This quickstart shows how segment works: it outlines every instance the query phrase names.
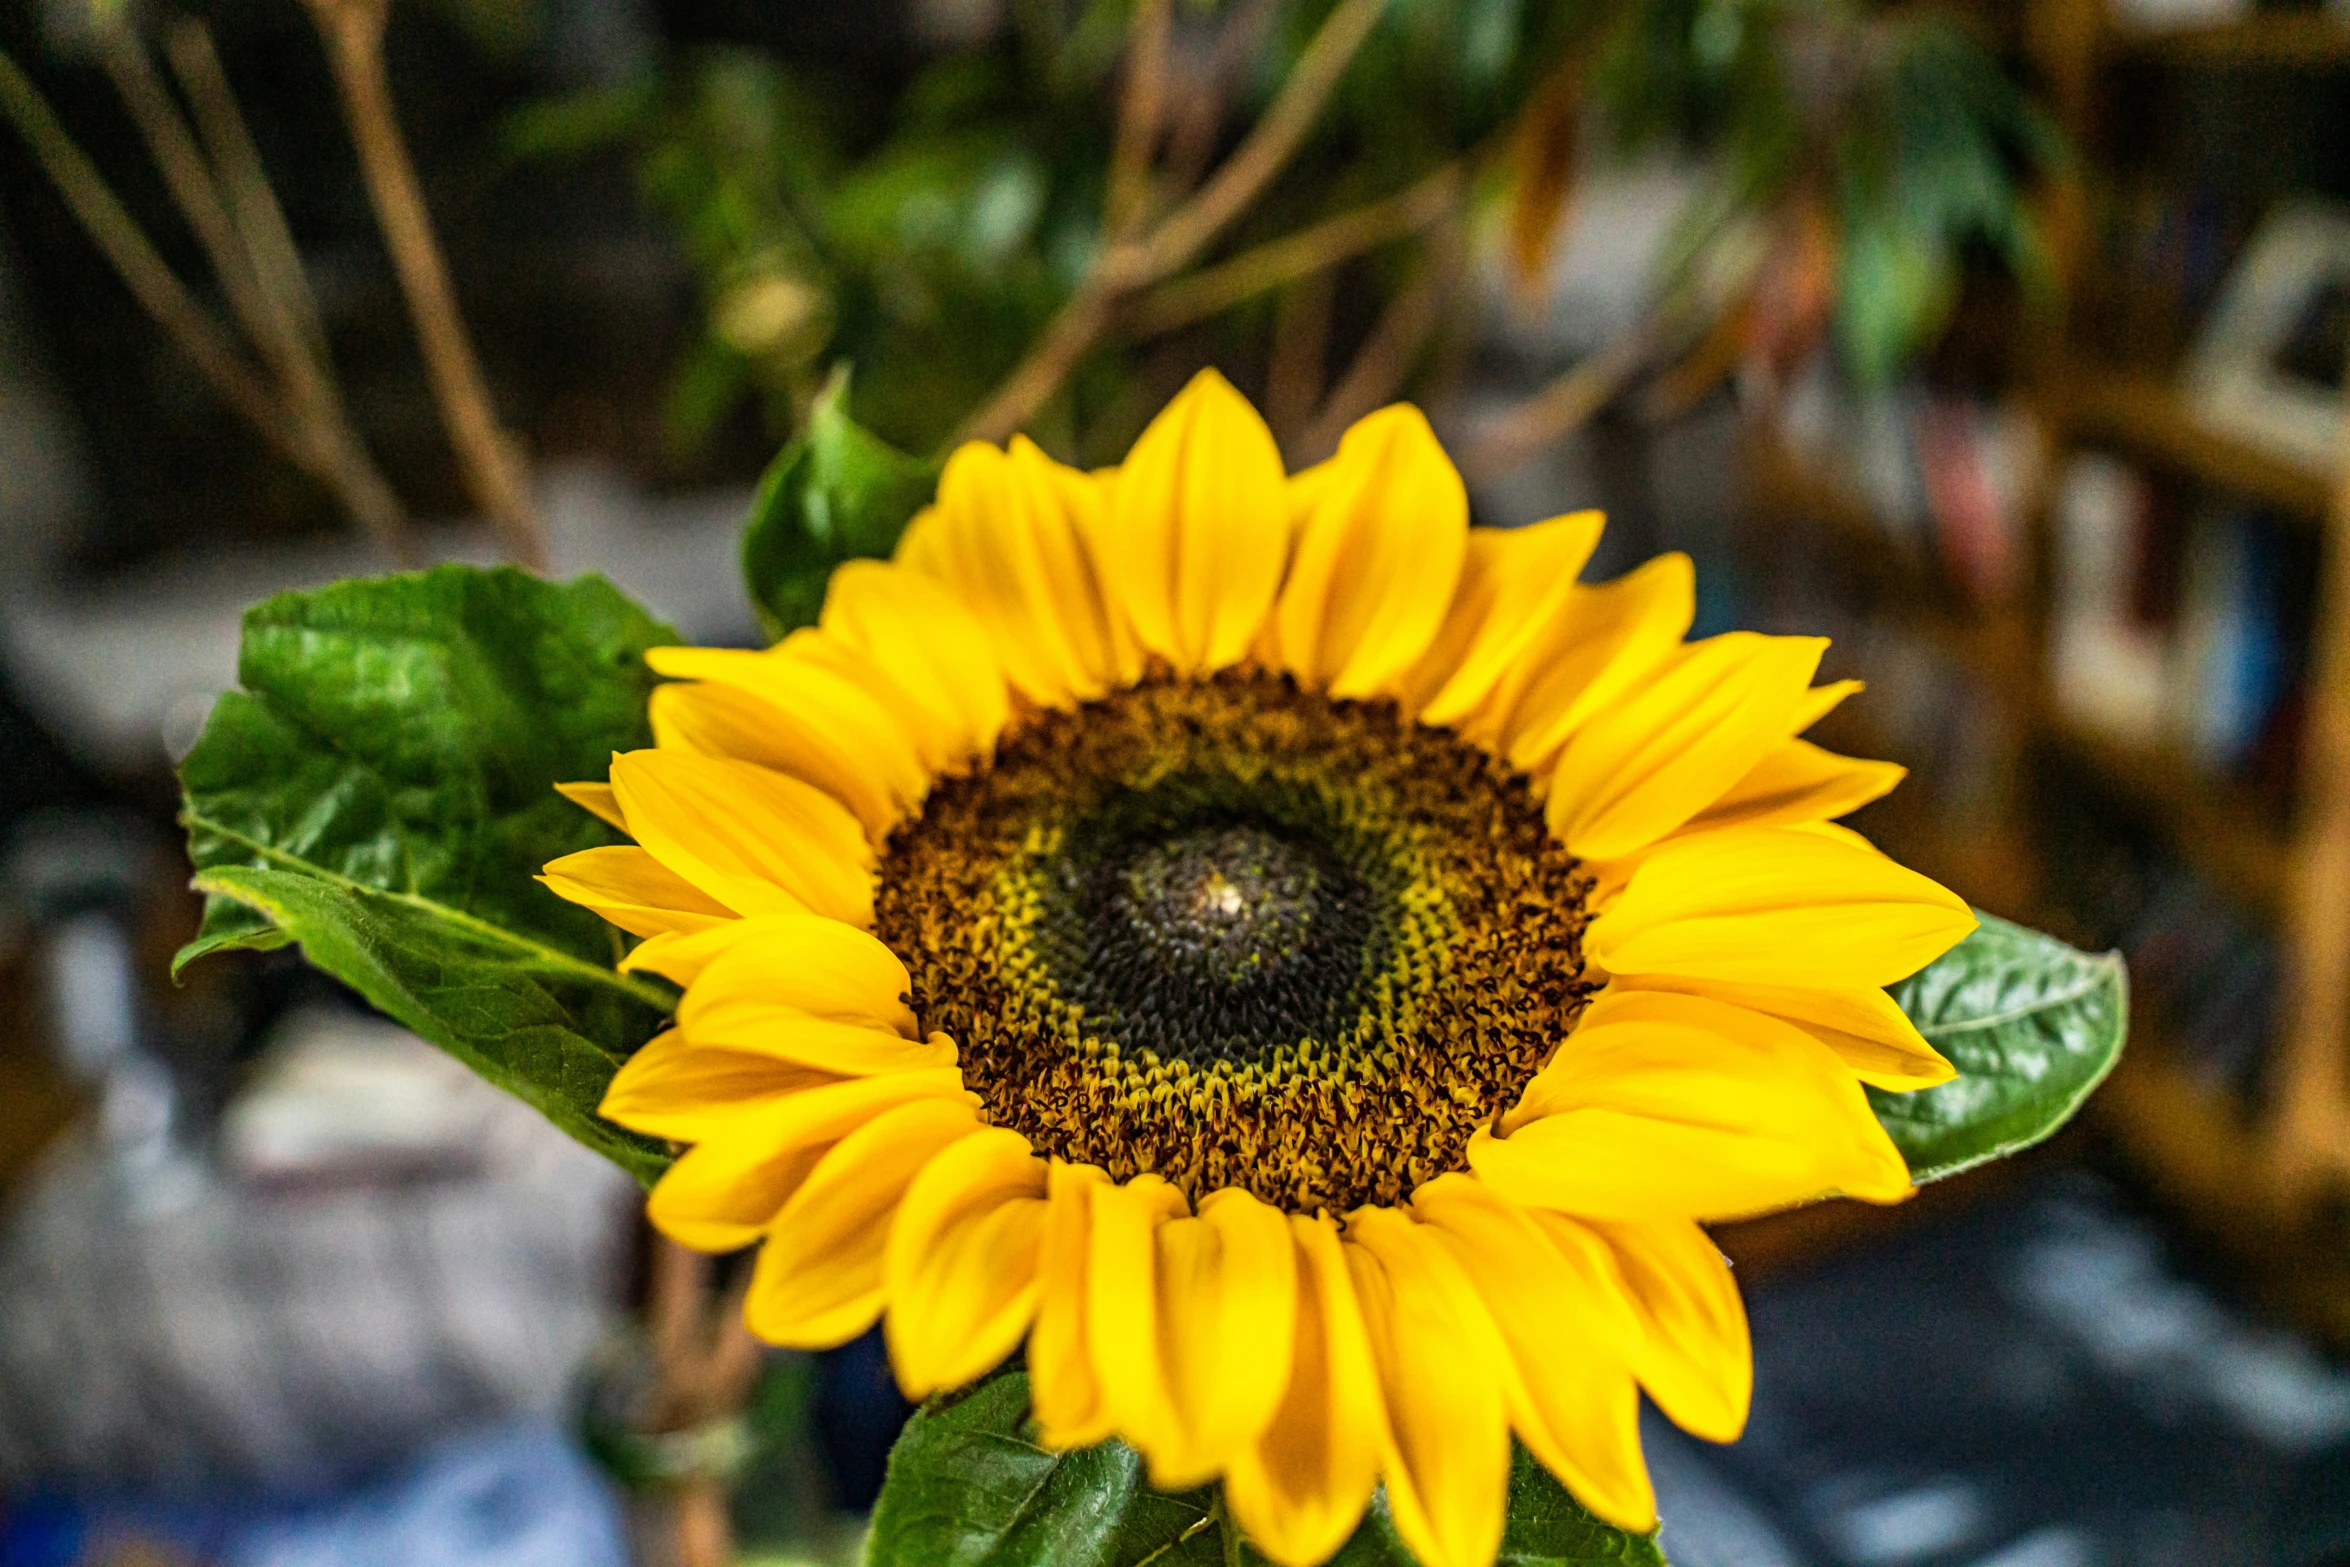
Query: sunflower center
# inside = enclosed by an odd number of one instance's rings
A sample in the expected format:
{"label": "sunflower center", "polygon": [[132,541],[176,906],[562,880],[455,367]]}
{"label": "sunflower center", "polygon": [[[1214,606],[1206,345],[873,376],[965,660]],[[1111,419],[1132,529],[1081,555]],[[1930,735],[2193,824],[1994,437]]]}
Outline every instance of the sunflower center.
{"label": "sunflower center", "polygon": [[[1287,1044],[1343,1029],[1354,1004],[1373,922],[1373,894],[1360,875],[1308,828],[1273,820],[1209,819],[1171,828],[1115,829],[1109,843],[1066,850],[1056,883],[1058,928],[1043,949],[1060,990],[1111,1039],[1192,1064],[1257,1061]],[[1165,803],[1146,796],[1113,815],[1158,815]]]}
{"label": "sunflower center", "polygon": [[957,1038],[965,1077],[997,1123],[1022,1131],[1042,1152],[1126,1176],[1155,1171],[1196,1197],[1232,1184],[1298,1212],[1398,1200],[1423,1180],[1459,1166],[1470,1132],[1511,1103],[1571,1026],[1591,989],[1581,970],[1586,880],[1547,832],[1524,780],[1452,735],[1406,722],[1391,705],[1334,702],[1272,677],[1229,674],[1203,681],[1156,678],[1076,711],[1029,715],[1004,736],[990,765],[942,783],[886,846],[876,901],[877,933],[906,961],[921,1024]]}

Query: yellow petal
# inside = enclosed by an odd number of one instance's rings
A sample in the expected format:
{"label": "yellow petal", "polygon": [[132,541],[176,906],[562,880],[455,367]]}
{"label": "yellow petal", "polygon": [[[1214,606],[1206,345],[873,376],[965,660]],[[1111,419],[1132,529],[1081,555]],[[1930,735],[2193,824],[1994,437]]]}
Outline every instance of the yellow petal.
{"label": "yellow petal", "polygon": [[1398,1533],[1424,1567],[1491,1567],[1502,1536],[1510,1458],[1507,1402],[1508,1352],[1469,1279],[1438,1237],[1394,1210],[1367,1208],[1348,1214],[1348,1260],[1381,1385],[1392,1442],[1386,1462],[1386,1487]]}
{"label": "yellow petal", "polygon": [[1156,1231],[1160,1347],[1173,1417],[1168,1438],[1145,1450],[1154,1486],[1176,1492],[1206,1483],[1266,1428],[1288,1384],[1294,1344],[1298,1269],[1292,1237],[1282,1213],[1237,1188],[1225,1188],[1203,1198],[1196,1218],[1174,1218]]}
{"label": "yellow petal", "polygon": [[1387,695],[1426,652],[1450,604],[1468,546],[1468,501],[1462,481],[1418,409],[1401,403],[1365,417],[1347,431],[1334,458],[1292,489],[1309,498],[1273,619],[1282,662],[1307,685],[1346,699]]}
{"label": "yellow petal", "polygon": [[1790,735],[1801,734],[1848,698],[1865,690],[1865,682],[1858,679],[1843,679],[1808,691],[1790,721]]}
{"label": "yellow petal", "polygon": [[921,1033],[906,998],[911,984],[902,961],[872,934],[835,920],[803,915],[771,915],[744,922],[739,939],[709,964],[677,1010],[680,1023],[698,1036],[741,1027],[726,1020],[745,1009],[779,1006],[821,1019],[893,1032],[909,1040]]}
{"label": "yellow petal", "polygon": [[[1406,707],[1431,726],[1466,727],[1487,707],[1497,688],[1523,665],[1527,654],[1569,601],[1576,579],[1598,543],[1604,520],[1597,511],[1585,511],[1516,529],[1473,528],[1469,532],[1457,587],[1431,646],[1403,682]],[[1496,705],[1506,711],[1515,693]]]}
{"label": "yellow petal", "polygon": [[1849,1070],[1819,1040],[1780,1020],[1700,997],[1610,986],[1498,1126],[1474,1133],[1466,1157],[1478,1177],[1511,1201],[1594,1219],[1734,1218],[1839,1193],[1877,1202],[1899,1201],[1911,1191],[1908,1172]]}
{"label": "yellow petal", "polygon": [[1119,668],[1086,539],[1100,527],[1104,491],[1086,476],[1055,463],[1024,437],[1014,436],[1009,451],[970,442],[948,457],[935,504],[911,524],[898,552],[898,562],[947,584],[986,630],[1001,667],[1013,686],[1038,705],[1063,706],[1100,697],[1119,679]]}
{"label": "yellow petal", "polygon": [[646,661],[659,673],[701,685],[656,687],[650,711],[660,746],[755,762],[814,785],[850,809],[876,843],[925,797],[931,777],[901,716],[855,666],[855,655],[820,632],[803,629],[766,651],[677,647],[649,649]]}
{"label": "yellow petal", "polygon": [[1628,1296],[1643,1330],[1637,1348],[1637,1377],[1662,1411],[1684,1429],[1709,1441],[1731,1442],[1742,1433],[1751,1401],[1752,1361],[1747,1319],[1729,1266],[1708,1235],[1693,1222],[1668,1220],[1651,1223],[1595,1223],[1591,1226],[1613,1249]]}
{"label": "yellow petal", "polygon": [[820,625],[822,632],[852,652],[903,698],[897,712],[925,765],[935,772],[990,753],[1009,716],[1009,694],[986,629],[952,592],[921,574],[878,561],[852,560],[837,568],[830,579]]}
{"label": "yellow petal", "polygon": [[1957,1076],[1956,1070],[1921,1034],[1884,989],[1856,987],[1840,990],[1802,990],[1779,986],[1738,984],[1660,976],[1632,976],[1618,982],[1630,988],[1669,990],[1705,995],[1790,1021],[1830,1047],[1864,1083],[1896,1092],[1936,1086]]}
{"label": "yellow petal", "polygon": [[887,1341],[901,1386],[911,1400],[972,1381],[1005,1359],[1019,1343],[1035,1312],[1046,1207],[1047,1168],[1023,1136],[995,1127],[962,1139],[932,1160],[909,1186],[893,1221],[884,1256],[888,1298]]}
{"label": "yellow petal", "polygon": [[649,972],[667,977],[681,986],[690,986],[702,971],[724,951],[751,933],[746,929],[758,920],[798,918],[788,914],[730,918],[692,933],[666,932],[650,936],[622,958],[617,967],[624,972]]}
{"label": "yellow petal", "polygon": [[697,931],[736,920],[733,912],[669,869],[639,846],[612,846],[581,851],[549,862],[540,880],[559,897],[591,909],[619,928],[640,936]]}
{"label": "yellow petal", "polygon": [[558,793],[623,832],[629,830],[609,783],[589,782],[572,783],[559,783],[554,786]]}
{"label": "yellow petal", "polygon": [[646,850],[717,902],[742,914],[813,913],[867,927],[872,919],[872,852],[857,824],[835,798],[809,783],[751,763],[662,751],[640,751],[614,757],[613,786]]}
{"label": "yellow petal", "polygon": [[736,1112],[749,1103],[761,1105],[842,1080],[840,1075],[766,1052],[746,1053],[704,1045],[673,1028],[655,1036],[624,1062],[605,1091],[599,1114],[646,1134],[687,1140],[733,1124]]}
{"label": "yellow petal", "polygon": [[1644,1532],[1656,1527],[1655,1499],[1639,1444],[1637,1392],[1632,1371],[1641,1337],[1613,1254],[1597,1233],[1555,1214],[1545,1224],[1466,1175],[1448,1173],[1422,1186],[1413,1194],[1411,1211],[1448,1243],[1507,1347],[1513,1425],[1534,1456],[1595,1514],[1620,1528]]}
{"label": "yellow petal", "polygon": [[1506,681],[1493,704],[1494,723],[1469,731],[1472,737],[1496,745],[1521,772],[1547,776],[1567,741],[1578,729],[1651,677],[1675,654],[1695,615],[1694,570],[1687,555],[1665,554],[1606,584],[1575,588],[1548,631]]}
{"label": "yellow petal", "polygon": [[910,1185],[933,1159],[982,1128],[974,1105],[933,1097],[908,1103],[877,1116],[841,1139],[821,1157],[768,1227],[745,1304],[746,1320],[755,1334],[769,1343],[804,1349],[830,1348],[871,1327],[886,1302],[885,1252],[893,1216]]}
{"label": "yellow petal", "polygon": [[1573,733],[1560,753],[1545,813],[1552,830],[1569,849],[1587,859],[1604,860],[1630,853],[1679,828],[1736,782],[1781,738],[1826,645],[1825,639],[1765,637],[1750,633],[1730,633],[1689,646],[1653,680],[1619,698]]}
{"label": "yellow petal", "polygon": [[1247,653],[1272,606],[1286,560],[1289,538],[1285,476],[1273,436],[1253,407],[1215,371],[1204,370],[1149,424],[1117,474],[1108,523],[1099,536],[1101,575],[1113,615],[1122,613],[1143,650],[1167,660],[1181,674],[1203,673],[1235,664]]}
{"label": "yellow petal", "polygon": [[1293,1215],[1287,1221],[1297,1252],[1297,1335],[1288,1387],[1263,1433],[1231,1456],[1225,1475],[1225,1500],[1253,1546],[1278,1567],[1319,1567],[1351,1536],[1369,1500],[1388,1441],[1377,1374],[1337,1230],[1328,1217]]}
{"label": "yellow petal", "polygon": [[1691,821],[1690,828],[1778,825],[1833,820],[1889,793],[1906,775],[1906,769],[1894,763],[1841,756],[1797,738],[1786,738],[1765,752],[1749,771]]}
{"label": "yellow petal", "polygon": [[1189,1212],[1183,1195],[1160,1177],[1145,1173],[1120,1185],[1099,1187],[1091,1195],[1091,1230],[1087,1261],[1087,1344],[1105,1415],[1114,1429],[1147,1455],[1179,1444],[1160,1342],[1157,1230]]}
{"label": "yellow petal", "polygon": [[1962,939],[1977,923],[1962,899],[1865,846],[1804,828],[1762,827],[1693,834],[1657,848],[1585,934],[1592,960],[1612,974],[1655,974],[1806,989],[1841,990],[1887,985],[1921,968]]}
{"label": "yellow petal", "polygon": [[[720,1252],[751,1244],[797,1190],[823,1154],[844,1136],[896,1107],[919,1100],[946,1100],[976,1110],[977,1098],[962,1088],[959,1071],[932,1069],[861,1078],[730,1101],[707,1100],[663,1114],[639,1080],[625,1082],[634,1057],[614,1083],[600,1113],[624,1126],[697,1143],[664,1174],[648,1200],[648,1218],[664,1233],[688,1246]],[[779,1061],[778,1074],[794,1069]]]}
{"label": "yellow petal", "polygon": [[1040,1261],[1041,1289],[1036,1321],[1027,1349],[1032,1411],[1046,1446],[1063,1451],[1092,1445],[1111,1435],[1112,1423],[1093,1367],[1088,1320],[1093,1198],[1109,1185],[1105,1174],[1096,1167],[1052,1161],[1048,1170],[1047,1211]]}

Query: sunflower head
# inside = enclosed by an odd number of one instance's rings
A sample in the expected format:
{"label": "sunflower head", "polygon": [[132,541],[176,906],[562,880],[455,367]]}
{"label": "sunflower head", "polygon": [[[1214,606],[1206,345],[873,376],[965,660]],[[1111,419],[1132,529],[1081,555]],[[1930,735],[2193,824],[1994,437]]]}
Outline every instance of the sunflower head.
{"label": "sunflower head", "polygon": [[1692,576],[1679,556],[1596,586],[1578,581],[1601,527],[1589,512],[1506,533],[1470,528],[1463,486],[1417,411],[1392,407],[1355,426],[1332,461],[1290,476],[1255,410],[1207,372],[1104,474],[1064,469],[1027,442],[959,450],[893,560],[842,567],[817,625],[765,651],[659,650],[653,750],[616,757],[609,782],[571,791],[637,839],[550,864],[548,884],[644,939],[627,961],[686,985],[676,1024],[622,1069],[603,1113],[689,1147],[652,1195],[653,1220],[683,1243],[722,1250],[763,1242],[747,1312],[778,1343],[834,1344],[884,1317],[899,1378],[917,1396],[979,1376],[1024,1344],[1039,1429],[1059,1447],[1123,1436],[1167,1488],[1216,1480],[1257,1549],[1284,1567],[1325,1560],[1383,1481],[1399,1531],[1429,1567],[1485,1567],[1498,1548],[1512,1432],[1598,1515],[1631,1529],[1655,1522],[1634,1424],[1640,1386],[1689,1430],[1726,1440],[1742,1423],[1750,1369],[1738,1296],[1698,1224],[1835,1193],[1894,1201],[1910,1181],[1860,1087],[1922,1088],[1951,1074],[1881,989],[1960,940],[1973,920],[1953,897],[1831,822],[1894,785],[1899,769],[1822,752],[1798,735],[1856,685],[1813,686],[1823,642],[1737,633],[1691,643]]}

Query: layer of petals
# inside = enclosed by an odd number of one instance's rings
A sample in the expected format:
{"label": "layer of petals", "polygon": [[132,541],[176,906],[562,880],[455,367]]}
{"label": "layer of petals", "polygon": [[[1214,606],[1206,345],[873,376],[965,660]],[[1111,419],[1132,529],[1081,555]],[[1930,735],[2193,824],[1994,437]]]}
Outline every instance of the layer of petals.
{"label": "layer of petals", "polygon": [[918,1100],[947,1100],[975,1113],[978,1101],[964,1089],[955,1069],[925,1069],[802,1087],[807,1069],[774,1061],[776,1091],[723,1101],[702,1100],[666,1115],[644,1090],[643,1079],[628,1081],[631,1058],[599,1110],[618,1125],[696,1143],[665,1172],[648,1200],[648,1217],[663,1234],[697,1250],[727,1251],[752,1243],[800,1187],[821,1157],[836,1143],[889,1110]]}
{"label": "layer of petals", "polygon": [[1101,697],[1118,681],[1119,668],[1087,540],[1100,527],[1105,492],[1085,475],[1060,466],[1022,436],[1014,436],[1008,450],[970,442],[948,457],[935,505],[916,518],[899,546],[898,562],[946,584],[983,626],[1011,685],[1041,706],[1064,706]]}
{"label": "layer of petals", "polygon": [[609,784],[597,782],[556,783],[555,789],[562,796],[623,832],[628,830],[625,817]]}
{"label": "layer of petals", "polygon": [[1682,1219],[1645,1223],[1595,1223],[1590,1226],[1612,1247],[1623,1285],[1641,1327],[1636,1364],[1638,1379],[1662,1411],[1682,1428],[1709,1441],[1729,1443],[1742,1433],[1752,1400],[1752,1359],[1747,1317],[1728,1262],[1699,1225]]}
{"label": "layer of petals", "polygon": [[1834,820],[1891,792],[1907,774],[1900,764],[1839,755],[1797,738],[1787,738],[1765,752],[1750,770],[1689,823],[1692,828],[1781,825]]}
{"label": "layer of petals", "polygon": [[1496,700],[1493,732],[1476,736],[1496,746],[1520,772],[1547,778],[1568,740],[1586,724],[1659,670],[1682,643],[1695,614],[1694,571],[1688,556],[1676,553],[1661,556],[1608,583],[1574,589],[1554,622],[1505,687],[1507,706]]}
{"label": "layer of petals", "polygon": [[639,846],[610,846],[581,851],[549,862],[539,879],[559,897],[592,910],[611,923],[637,936],[695,932],[736,920],[732,910],[704,893]]}
{"label": "layer of petals", "polygon": [[1289,1382],[1269,1422],[1257,1439],[1232,1454],[1223,1485],[1227,1503],[1255,1549],[1279,1567],[1320,1567],[1354,1532],[1374,1487],[1388,1441],[1383,1400],[1362,1317],[1335,1224],[1327,1218],[1292,1215],[1287,1220],[1297,1251],[1296,1339]]}
{"label": "layer of petals", "polygon": [[1092,1191],[1086,1267],[1086,1341],[1104,1414],[1111,1427],[1146,1454],[1178,1447],[1180,1440],[1161,1342],[1158,1230],[1190,1212],[1182,1193],[1158,1176],[1146,1174]]}
{"label": "layer of petals", "polygon": [[982,1128],[974,1106],[961,1100],[932,1098],[913,1101],[883,1112],[840,1140],[820,1158],[768,1227],[745,1304],[746,1320],[756,1335],[769,1343],[804,1349],[831,1348],[871,1327],[886,1302],[885,1252],[895,1213],[913,1181],[933,1159]]}
{"label": "layer of petals", "polygon": [[647,661],[658,673],[699,684],[657,687],[649,711],[660,748],[749,761],[810,783],[850,809],[876,844],[923,799],[932,779],[902,714],[892,710],[893,692],[861,671],[852,652],[817,630],[802,630],[765,651],[677,647],[649,649]]}
{"label": "layer of petals", "polygon": [[1705,995],[1790,1021],[1830,1047],[1865,1084],[1898,1092],[1929,1088],[1954,1079],[1957,1070],[1922,1035],[1884,989],[1860,986],[1839,990],[1800,990],[1782,986],[1729,984],[1718,981],[1677,979],[1669,976],[1635,976],[1617,982],[1631,988],[1670,990]]}
{"label": "layer of petals", "polygon": [[1508,1348],[1512,1423],[1532,1453],[1594,1514],[1621,1528],[1644,1532],[1656,1526],[1655,1499],[1639,1444],[1637,1391],[1632,1370],[1642,1337],[1612,1252],[1598,1234],[1572,1220],[1552,1214],[1545,1223],[1466,1175],[1448,1174],[1414,1192],[1411,1211],[1447,1242]]}
{"label": "layer of petals", "polygon": [[1822,1043],[1789,1023],[1709,998],[1612,987],[1591,1004],[1575,1031],[1498,1125],[1472,1135],[1467,1159],[1479,1177],[1512,1201],[1586,1217],[1610,1219],[1735,1218],[1840,1193],[1882,1203],[1910,1193],[1909,1173],[1848,1068]]}
{"label": "layer of petals", "polygon": [[1334,458],[1292,484],[1293,498],[1307,499],[1272,622],[1278,661],[1307,685],[1343,699],[1392,695],[1401,677],[1423,659],[1450,605],[1468,547],[1468,500],[1462,481],[1418,408],[1399,404],[1365,417],[1347,431]]}
{"label": "layer of petals", "polygon": [[1568,849],[1588,859],[1607,860],[1639,850],[1685,824],[1747,773],[1781,739],[1827,644],[1824,639],[1766,637],[1750,633],[1728,633],[1687,647],[1651,680],[1620,697],[1568,738],[1552,776],[1545,818]]}
{"label": "layer of petals", "polygon": [[1285,1215],[1242,1190],[1226,1187],[1203,1198],[1197,1217],[1172,1219],[1156,1230],[1159,1346],[1173,1421],[1165,1435],[1143,1447],[1154,1486],[1169,1491],[1188,1489],[1214,1477],[1236,1453],[1253,1444],[1269,1422],[1289,1381],[1294,1347],[1298,1266]]}
{"label": "layer of petals", "polygon": [[1100,1168],[1052,1160],[1048,1169],[1046,1223],[1040,1258],[1041,1292],[1036,1320],[1027,1348],[1032,1410],[1045,1446],[1064,1451],[1092,1445],[1111,1435],[1111,1420],[1093,1364],[1089,1319],[1093,1205],[1096,1194],[1110,1185]]}
{"label": "layer of petals", "polygon": [[1961,898],[1861,843],[1809,827],[1762,827],[1693,834],[1657,848],[1585,934],[1591,960],[1612,974],[1658,975],[1802,989],[1845,990],[1889,984],[1918,970],[1961,940],[1977,923]]}
{"label": "layer of petals", "polygon": [[930,1161],[908,1187],[891,1227],[885,1254],[885,1279],[889,1303],[886,1331],[892,1362],[907,1398],[915,1399],[977,1379],[1009,1356],[1027,1331],[1037,1304],[1046,1212],[1047,1167],[1022,1135],[991,1127],[964,1138]]}
{"label": "layer of petals", "polygon": [[1396,1530],[1424,1567],[1490,1567],[1503,1536],[1509,1464],[1508,1350],[1458,1262],[1436,1234],[1394,1210],[1370,1208],[1348,1214],[1347,1256],[1381,1388],[1391,1441],[1384,1476]]}
{"label": "layer of petals", "polygon": [[990,753],[1010,714],[1009,692],[988,631],[955,594],[926,576],[878,561],[852,560],[837,568],[830,579],[820,622],[822,632],[854,655],[901,699],[896,711],[924,764],[935,773]]}
{"label": "layer of petals", "polygon": [[891,1032],[910,1040],[920,1037],[915,1017],[905,999],[911,985],[903,961],[871,933],[834,920],[805,915],[772,915],[745,922],[736,942],[707,966],[677,1011],[680,1023],[701,1038],[743,1029],[730,1019],[744,1009],[779,1007],[824,1020]]}
{"label": "layer of petals", "polygon": [[1496,725],[1515,701],[1515,689],[1495,693],[1518,671],[1524,671],[1530,648],[1556,621],[1600,538],[1604,520],[1597,511],[1583,511],[1517,529],[1471,529],[1455,594],[1427,652],[1404,681],[1405,706],[1427,724],[1477,730],[1481,716]]}
{"label": "layer of petals", "polygon": [[1141,647],[1187,675],[1231,666],[1245,657],[1272,607],[1288,554],[1289,524],[1285,474],[1271,433],[1253,407],[1216,372],[1205,369],[1151,422],[1117,473],[1108,522],[1097,536],[1098,564],[1111,614],[1123,616]]}
{"label": "layer of petals", "polygon": [[812,784],[752,763],[664,751],[640,751],[614,757],[612,783],[642,845],[666,866],[727,908],[741,914],[814,913],[862,927],[871,925],[873,854],[856,822],[835,798]]}

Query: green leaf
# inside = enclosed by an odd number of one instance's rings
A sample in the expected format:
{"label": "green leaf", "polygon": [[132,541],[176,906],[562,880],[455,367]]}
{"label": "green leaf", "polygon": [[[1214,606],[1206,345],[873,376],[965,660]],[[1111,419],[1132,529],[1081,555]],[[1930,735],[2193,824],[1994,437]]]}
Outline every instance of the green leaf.
{"label": "green leaf", "polygon": [[936,492],[939,464],[902,453],[858,425],[848,412],[846,370],[836,372],[814,403],[806,430],[782,451],[764,476],[742,541],[742,564],[751,597],[771,638],[815,622],[832,569],[849,559],[887,557],[910,518]]}
{"label": "green leaf", "polygon": [[1959,1070],[1959,1077],[1936,1088],[1902,1095],[1868,1089],[1874,1109],[1921,1184],[2036,1144],[2063,1125],[2112,1068],[2123,1049],[2128,1019],[2127,973],[2119,953],[2086,954],[2044,935],[1985,914],[1967,940],[1919,973],[1891,988],[1894,998],[1921,1031]]}
{"label": "green leaf", "polygon": [[[874,1511],[867,1567],[1228,1567],[1235,1562],[1264,1567],[1264,1559],[1239,1539],[1210,1487],[1169,1496],[1149,1488],[1136,1452],[1116,1440],[1066,1454],[1039,1447],[1029,1420],[1026,1374],[1012,1370],[955,1397],[935,1400],[912,1418],[891,1455],[886,1482]],[[1663,1565],[1654,1538],[1616,1531],[1590,1515],[1525,1452],[1515,1451],[1509,1485],[1509,1516],[1498,1567],[1576,1567],[1600,1562]],[[1413,1567],[1380,1493],[1329,1567]]]}
{"label": "green leaf", "polygon": [[608,827],[553,792],[557,782],[603,777],[612,751],[648,745],[646,648],[677,639],[598,577],[556,586],[514,570],[444,566],[422,573],[354,581],[266,600],[246,615],[239,690],[223,697],[181,770],[190,854],[208,902],[201,934],[176,957],[174,970],[212,951],[301,943],[308,957],[403,1023],[647,1180],[668,1162],[665,1147],[602,1122],[593,1111],[616,1067],[660,1025],[672,998],[666,987],[614,973],[615,935],[593,914],[557,899],[533,878],[547,859],[618,840]]}

